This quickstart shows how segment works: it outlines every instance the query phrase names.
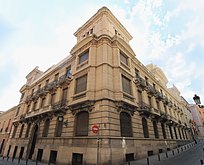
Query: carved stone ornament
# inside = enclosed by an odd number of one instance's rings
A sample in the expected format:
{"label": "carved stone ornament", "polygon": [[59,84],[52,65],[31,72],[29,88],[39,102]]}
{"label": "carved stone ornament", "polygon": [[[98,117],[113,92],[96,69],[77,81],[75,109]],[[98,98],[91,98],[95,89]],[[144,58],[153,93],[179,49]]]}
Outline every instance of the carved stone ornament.
{"label": "carved stone ornament", "polygon": [[132,105],[122,101],[117,101],[119,102],[115,102],[117,109],[118,112],[120,112],[124,111],[132,115],[133,117],[135,110],[136,112],[136,106]]}
{"label": "carved stone ornament", "polygon": [[72,105],[71,105],[68,107],[69,109],[72,113],[74,115],[79,112],[82,111],[86,111],[91,112],[94,106],[94,101],[92,100],[88,100],[90,101],[87,101],[79,103]]}

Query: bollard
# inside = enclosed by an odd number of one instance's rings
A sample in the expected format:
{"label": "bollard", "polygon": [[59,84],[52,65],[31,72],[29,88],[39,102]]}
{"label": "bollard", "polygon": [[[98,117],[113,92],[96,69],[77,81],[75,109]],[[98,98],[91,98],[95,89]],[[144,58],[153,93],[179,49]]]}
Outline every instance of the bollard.
{"label": "bollard", "polygon": [[128,161],[128,165],[130,165],[130,161]]}
{"label": "bollard", "polygon": [[177,151],[179,154],[179,149],[177,147]]}
{"label": "bollard", "polygon": [[18,163],[20,163],[20,157],[18,160]]}
{"label": "bollard", "polygon": [[160,158],[160,154],[158,154],[158,161],[162,160]]}
{"label": "bollard", "polygon": [[147,165],[149,165],[149,157],[147,157]]}
{"label": "bollard", "polygon": [[181,147],[181,151],[183,152],[183,147]]}
{"label": "bollard", "polygon": [[[36,160],[36,165],[38,165],[38,160]],[[128,161],[128,165],[131,165],[129,163]]]}
{"label": "bollard", "polygon": [[201,165],[203,165],[203,160],[201,158],[200,161]]}
{"label": "bollard", "polygon": [[9,159],[9,155],[7,158],[7,162]]}
{"label": "bollard", "polygon": [[174,155],[174,150],[172,150],[172,154]]}
{"label": "bollard", "polygon": [[26,165],[27,165],[28,161],[28,159],[26,159]]}
{"label": "bollard", "polygon": [[166,158],[168,158],[168,152],[166,152]]}

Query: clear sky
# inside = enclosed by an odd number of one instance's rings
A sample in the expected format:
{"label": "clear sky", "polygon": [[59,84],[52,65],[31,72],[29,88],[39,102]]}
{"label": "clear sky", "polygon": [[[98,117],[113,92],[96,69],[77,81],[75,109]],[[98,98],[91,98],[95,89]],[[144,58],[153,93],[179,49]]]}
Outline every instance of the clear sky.
{"label": "clear sky", "polygon": [[169,80],[170,87],[174,84],[181,91],[181,95],[190,103],[193,103],[192,97],[196,93],[201,97],[201,101],[204,100],[204,17],[204,0],[103,0],[7,0],[0,0],[0,95],[0,111],[5,111],[18,104],[20,97],[19,89],[26,83],[26,75],[38,65],[40,70],[44,71],[64,58],[69,55],[70,50],[76,44],[76,38],[72,34],[103,6],[107,6],[130,33],[134,37],[130,43],[138,59],[145,65],[150,63],[154,63],[162,69]]}

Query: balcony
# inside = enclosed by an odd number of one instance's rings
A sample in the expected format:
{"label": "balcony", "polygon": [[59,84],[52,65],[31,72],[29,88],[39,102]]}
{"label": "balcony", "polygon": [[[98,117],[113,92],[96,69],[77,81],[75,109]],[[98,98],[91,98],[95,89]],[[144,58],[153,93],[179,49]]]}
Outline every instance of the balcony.
{"label": "balcony", "polygon": [[169,102],[167,96],[162,95],[164,96],[163,97],[162,102],[166,105],[168,105]]}
{"label": "balcony", "polygon": [[156,90],[155,97],[157,99],[161,101],[163,98],[162,92],[161,94],[158,90]]}
{"label": "balcony", "polygon": [[145,79],[141,78],[143,77],[138,76],[136,77],[134,82],[136,83],[136,86],[144,90],[145,88],[146,90],[147,86]]}
{"label": "balcony", "polygon": [[68,108],[67,104],[68,106],[67,100],[62,100],[58,102],[56,102],[56,103],[52,105],[52,111],[60,111],[65,112]]}
{"label": "balcony", "polygon": [[58,83],[60,86],[69,85],[71,81],[71,74],[70,76],[64,75],[60,77],[59,78]]}
{"label": "balcony", "polygon": [[56,89],[57,87],[58,82],[57,84],[57,82],[59,81],[55,80],[51,82],[47,85],[46,90],[50,92]]}
{"label": "balcony", "polygon": [[160,111],[160,121],[165,122],[169,121],[168,120],[168,114],[166,112]]}
{"label": "balcony", "polygon": [[27,103],[31,101],[32,101],[32,93],[30,96],[29,94],[26,98],[25,102]]}
{"label": "balcony", "polygon": [[149,116],[152,112],[152,110],[151,106],[143,102],[139,102],[138,105],[138,109],[137,110],[139,111],[140,115],[143,115],[149,117]]}
{"label": "balcony", "polygon": [[147,87],[147,93],[153,96],[154,94],[155,96],[156,92],[155,88],[151,85],[149,84]]}

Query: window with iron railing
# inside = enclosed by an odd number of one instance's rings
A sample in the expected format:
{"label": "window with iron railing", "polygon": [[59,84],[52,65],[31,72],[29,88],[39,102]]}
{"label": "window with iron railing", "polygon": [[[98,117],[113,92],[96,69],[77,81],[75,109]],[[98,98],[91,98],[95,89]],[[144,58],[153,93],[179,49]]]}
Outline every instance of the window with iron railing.
{"label": "window with iron railing", "polygon": [[130,137],[134,136],[132,134],[132,128],[131,117],[128,113],[124,112],[121,112],[120,115],[120,122],[121,136],[124,137]]}
{"label": "window with iron railing", "polygon": [[77,113],[75,120],[76,120],[75,133],[76,136],[88,136],[89,124],[89,113],[87,111],[84,111]]}

